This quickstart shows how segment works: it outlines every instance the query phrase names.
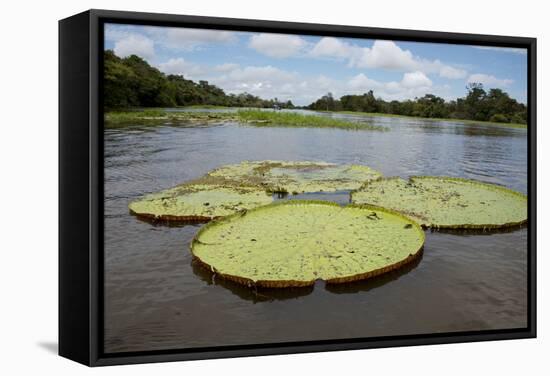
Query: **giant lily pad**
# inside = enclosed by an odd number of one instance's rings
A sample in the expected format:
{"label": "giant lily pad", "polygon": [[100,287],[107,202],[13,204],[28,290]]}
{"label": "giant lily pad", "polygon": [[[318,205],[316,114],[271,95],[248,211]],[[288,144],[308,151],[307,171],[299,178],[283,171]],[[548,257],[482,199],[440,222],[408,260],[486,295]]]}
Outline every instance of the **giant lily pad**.
{"label": "giant lily pad", "polygon": [[242,284],[267,287],[309,286],[319,279],[332,283],[341,283],[364,279],[393,270],[413,260],[420,255],[425,239],[424,233],[417,223],[398,213],[384,209],[358,205],[340,206],[331,202],[294,200],[276,203],[229,216],[209,223],[198,232],[191,245],[191,252],[199,263],[222,277]]}
{"label": "giant lily pad", "polygon": [[153,194],[147,195],[140,199],[129,204],[130,211],[139,217],[164,221],[206,221],[216,218],[229,215],[242,210],[272,203],[272,197],[263,190],[256,187],[236,186],[228,185],[191,183],[182,185]]}
{"label": "giant lily pad", "polygon": [[380,173],[366,166],[360,165],[339,165],[321,162],[302,161],[298,162],[276,161],[246,161],[236,164],[223,166],[208,173],[212,177],[222,177],[234,179],[244,184],[260,185],[271,192],[292,193],[315,192],[357,189],[365,182],[380,178]]}
{"label": "giant lily pad", "polygon": [[381,206],[395,210],[407,215],[416,220],[425,227],[459,229],[492,229],[518,226],[527,222],[527,197],[522,194],[500,186],[461,178],[433,177],[412,177],[409,181],[398,178],[382,179],[367,183],[360,189],[352,193],[352,202]]}

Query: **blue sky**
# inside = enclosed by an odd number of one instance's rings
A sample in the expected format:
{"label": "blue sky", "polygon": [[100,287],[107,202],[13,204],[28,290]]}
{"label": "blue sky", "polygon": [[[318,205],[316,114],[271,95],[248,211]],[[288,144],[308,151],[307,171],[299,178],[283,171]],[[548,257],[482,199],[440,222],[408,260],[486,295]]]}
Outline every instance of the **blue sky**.
{"label": "blue sky", "polygon": [[181,28],[107,24],[105,28],[105,48],[114,50],[117,55],[123,57],[136,54],[167,74],[180,74],[195,81],[206,80],[222,88],[229,93],[248,92],[266,99],[276,97],[280,100],[291,100],[298,105],[306,105],[330,91],[336,98],[346,94],[360,94],[372,89],[376,96],[388,100],[412,99],[429,93],[438,95],[448,100],[464,96],[468,82],[482,82],[486,89],[501,88],[519,101],[526,104],[527,78],[527,50],[504,48],[346,38],[342,38]]}

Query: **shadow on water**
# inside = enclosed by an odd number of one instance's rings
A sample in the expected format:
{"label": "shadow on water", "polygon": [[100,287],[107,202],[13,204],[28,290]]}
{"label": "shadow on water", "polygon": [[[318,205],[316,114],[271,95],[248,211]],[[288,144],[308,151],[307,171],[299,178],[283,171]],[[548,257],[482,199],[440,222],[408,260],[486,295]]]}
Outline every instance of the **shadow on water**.
{"label": "shadow on water", "polygon": [[526,222],[521,224],[515,225],[499,228],[481,229],[477,228],[463,229],[441,228],[428,229],[424,231],[428,231],[432,233],[441,233],[445,234],[461,236],[476,235],[493,235],[498,234],[511,233],[527,227],[528,225]]}
{"label": "shadow on water", "polygon": [[152,217],[139,216],[134,214],[130,213],[136,219],[141,222],[147,223],[155,227],[165,226],[166,227],[176,228],[180,228],[188,226],[191,226],[199,228],[204,224],[210,221],[210,219],[200,219],[179,221],[171,220],[165,220]]}
{"label": "shadow on water", "polygon": [[423,255],[422,255],[401,268],[366,280],[340,284],[327,284],[321,281],[317,281],[314,286],[287,288],[253,288],[220,278],[214,273],[208,270],[196,262],[191,261],[192,270],[194,274],[209,285],[213,285],[220,286],[230,291],[235,295],[245,300],[251,301],[255,303],[294,299],[306,296],[312,293],[315,287],[319,288],[324,285],[325,290],[332,293],[341,294],[364,292],[380,287],[388,283],[398,279],[416,268],[422,259]]}
{"label": "shadow on water", "polygon": [[191,264],[193,272],[198,278],[210,285],[214,285],[222,287],[228,290],[237,296],[245,300],[255,303],[295,299],[311,294],[314,290],[314,286],[299,287],[291,288],[284,288],[280,289],[276,288],[253,288],[220,278],[214,273],[208,270],[194,261],[191,261]]}
{"label": "shadow on water", "polygon": [[423,257],[423,253],[421,255],[409,263],[400,268],[369,279],[354,282],[338,284],[326,284],[325,289],[330,292],[337,294],[346,294],[362,292],[366,292],[379,287],[396,280],[415,269],[419,264]]}

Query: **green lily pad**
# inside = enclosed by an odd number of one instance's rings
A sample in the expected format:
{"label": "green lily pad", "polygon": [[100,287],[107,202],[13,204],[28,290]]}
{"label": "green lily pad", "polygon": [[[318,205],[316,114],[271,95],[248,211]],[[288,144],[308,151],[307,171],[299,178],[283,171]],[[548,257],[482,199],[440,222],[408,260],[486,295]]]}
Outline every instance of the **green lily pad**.
{"label": "green lily pad", "polygon": [[226,165],[212,171],[202,177],[175,187],[145,196],[129,204],[130,213],[142,218],[163,221],[206,221],[232,214],[241,210],[269,204],[273,201],[270,193],[275,192],[291,193],[349,190],[360,187],[364,182],[381,177],[379,173],[366,166],[356,165],[339,165],[320,162],[246,161],[238,164]]}
{"label": "green lily pad", "polygon": [[448,229],[482,229],[486,230],[519,226],[527,222],[527,197],[521,193],[496,185],[460,178],[436,177],[423,176],[425,177],[412,177],[409,181],[398,178],[390,178],[369,182],[358,190],[352,193],[352,202],[360,204],[369,204],[393,209],[407,215],[421,223],[424,227]]}
{"label": "green lily pad", "polygon": [[319,162],[299,161],[301,162],[267,161],[246,161],[236,164],[223,166],[210,172],[208,176],[229,178],[239,181],[243,184],[258,185],[271,192],[287,193],[326,192],[341,190],[351,190],[359,188],[363,183],[380,178],[382,174],[366,166],[360,165],[341,165]]}
{"label": "green lily pad", "polygon": [[260,188],[254,187],[237,186],[213,184],[201,184],[197,182],[182,185],[156,193],[147,195],[140,199],[129,204],[130,212],[139,217],[155,220],[166,221],[206,221],[263,205],[267,205],[273,201],[272,196]]}
{"label": "green lily pad", "polygon": [[191,251],[197,261],[221,277],[246,285],[266,287],[312,286],[318,278],[329,283],[342,283],[369,278],[398,268],[420,256],[425,238],[424,232],[418,224],[407,217],[389,210],[362,205],[350,205],[343,207],[333,203],[321,201],[292,200],[272,204],[229,216],[209,223],[198,232],[191,244]]}

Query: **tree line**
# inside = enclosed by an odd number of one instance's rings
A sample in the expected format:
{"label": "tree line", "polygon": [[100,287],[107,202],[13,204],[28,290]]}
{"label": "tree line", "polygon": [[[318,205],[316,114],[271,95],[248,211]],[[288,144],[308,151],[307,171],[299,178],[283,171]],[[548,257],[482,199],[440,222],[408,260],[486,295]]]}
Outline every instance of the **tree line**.
{"label": "tree line", "polygon": [[[185,78],[181,75],[165,74],[140,57],[133,55],[123,58],[117,57],[112,50],[105,50],[104,55],[104,104],[106,109],[120,109],[132,107],[165,107],[199,105],[211,105],[235,107],[278,108],[298,108],[290,101],[280,101],[276,98],[270,99],[263,99],[248,93],[228,94],[222,89],[204,80],[196,82]],[[328,93],[309,105],[304,107],[312,110],[368,112],[432,118],[449,118],[527,124],[527,107],[509,96],[509,94],[500,89],[493,88],[486,91],[481,83],[471,83],[466,87],[467,93],[465,97],[449,101],[432,94],[427,94],[414,100],[388,101],[375,97],[373,90],[359,95],[345,95],[338,99],[334,98],[332,94]]]}
{"label": "tree line", "polygon": [[446,101],[442,98],[432,94],[427,94],[422,97],[412,100],[396,101],[386,101],[380,98],[376,98],[372,90],[360,95],[344,95],[339,100],[334,98],[332,94],[328,93],[309,105],[307,109],[327,111],[356,111],[372,113],[379,113],[432,118],[447,118],[471,120],[526,124],[527,120],[527,106],[510,97],[509,94],[500,89],[494,88],[486,91],[481,83],[471,83],[466,87],[467,93],[465,97],[450,101]]}
{"label": "tree line", "polygon": [[123,58],[118,57],[112,50],[105,50],[104,55],[104,105],[106,109],[120,109],[132,107],[166,107],[200,105],[214,105],[221,106],[271,108],[275,107],[284,108],[295,108],[291,101],[280,101],[276,98],[267,100],[247,93],[237,94],[226,94],[224,90],[203,80],[196,82],[186,79],[181,75],[165,74],[138,56],[134,55]]}

